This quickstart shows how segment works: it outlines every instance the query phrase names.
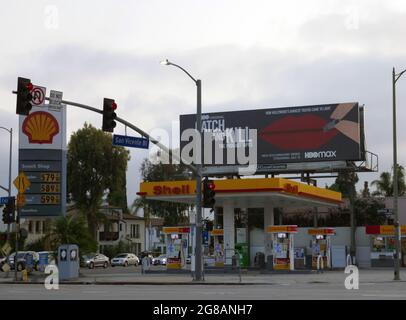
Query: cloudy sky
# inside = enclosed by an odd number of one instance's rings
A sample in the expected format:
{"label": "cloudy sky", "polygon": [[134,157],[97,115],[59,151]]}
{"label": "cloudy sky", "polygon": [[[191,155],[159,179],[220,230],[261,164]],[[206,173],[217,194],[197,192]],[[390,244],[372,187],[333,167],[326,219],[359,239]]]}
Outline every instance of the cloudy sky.
{"label": "cloudy sky", "polygon": [[[329,1],[325,0],[289,1],[242,1],[234,0],[178,1],[151,0],[115,1],[36,1],[4,0],[0,13],[1,46],[0,55],[0,125],[17,130],[18,118],[15,113],[15,96],[10,91],[15,90],[18,75],[29,78],[36,84],[62,91],[66,100],[76,101],[101,108],[103,97],[115,98],[119,106],[118,115],[149,132],[158,128],[170,129],[173,121],[177,121],[180,114],[196,112],[195,84],[178,69],[159,65],[160,60],[167,58],[184,67],[196,78],[203,79],[203,111],[207,112],[357,101],[365,106],[366,138],[368,150],[378,154],[380,171],[390,171],[392,159],[392,102],[391,79],[392,66],[400,71],[406,67],[406,3],[401,0]],[[403,129],[406,117],[406,76],[397,83],[399,163],[406,165],[406,133]],[[131,159],[127,176],[129,201],[133,200],[138,189],[140,163],[147,153],[136,149],[131,151]],[[69,106],[68,113],[68,137],[86,121],[101,128],[101,116]],[[0,130],[0,185],[8,185],[8,136],[6,131]],[[361,181],[377,179],[379,173],[359,174]],[[17,137],[14,138],[14,159],[17,160]],[[17,164],[13,163],[13,177],[17,175]],[[124,129],[120,124],[115,133],[124,133]]]}

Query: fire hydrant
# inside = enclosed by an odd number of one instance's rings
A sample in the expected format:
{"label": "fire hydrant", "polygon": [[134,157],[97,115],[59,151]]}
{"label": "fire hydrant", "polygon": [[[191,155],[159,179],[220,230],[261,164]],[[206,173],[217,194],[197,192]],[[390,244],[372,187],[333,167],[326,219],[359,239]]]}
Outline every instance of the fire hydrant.
{"label": "fire hydrant", "polygon": [[22,272],[22,280],[24,281],[28,281],[28,273],[26,269],[25,268]]}

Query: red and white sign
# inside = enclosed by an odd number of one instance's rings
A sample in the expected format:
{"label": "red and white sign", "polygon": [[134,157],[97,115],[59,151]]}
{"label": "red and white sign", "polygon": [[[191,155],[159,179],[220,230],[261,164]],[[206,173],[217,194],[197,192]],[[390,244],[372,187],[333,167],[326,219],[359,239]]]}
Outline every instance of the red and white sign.
{"label": "red and white sign", "polygon": [[36,106],[38,106],[44,104],[46,95],[46,88],[44,87],[37,86],[33,86],[33,89],[31,90],[32,98],[32,104]]}

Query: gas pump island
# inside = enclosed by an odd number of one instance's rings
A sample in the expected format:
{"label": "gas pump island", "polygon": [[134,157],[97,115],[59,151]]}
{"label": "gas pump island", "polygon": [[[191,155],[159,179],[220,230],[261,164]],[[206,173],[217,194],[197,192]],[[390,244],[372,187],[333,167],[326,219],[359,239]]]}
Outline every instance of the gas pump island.
{"label": "gas pump island", "polygon": [[[335,228],[314,228],[308,230],[308,234],[312,236],[312,268],[316,269],[323,268],[331,268],[331,236],[335,235]],[[319,258],[321,261],[318,262]]]}
{"label": "gas pump island", "polygon": [[297,233],[297,225],[272,225],[267,227],[267,232],[271,234],[272,238],[271,239],[272,246],[273,266],[273,270],[294,270],[294,234]]}
{"label": "gas pump island", "polygon": [[166,265],[167,269],[181,269],[186,268],[186,259],[188,255],[188,238],[190,231],[190,227],[163,227],[162,233],[165,234],[166,255],[167,259]]}

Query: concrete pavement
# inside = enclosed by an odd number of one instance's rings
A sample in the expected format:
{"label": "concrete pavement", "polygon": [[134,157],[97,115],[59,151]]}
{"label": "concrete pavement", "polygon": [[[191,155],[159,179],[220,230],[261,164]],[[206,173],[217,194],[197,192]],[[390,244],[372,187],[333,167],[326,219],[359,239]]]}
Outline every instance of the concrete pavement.
{"label": "concrete pavement", "polygon": [[[115,270],[109,269],[99,270],[93,270],[81,269],[80,278],[61,282],[59,283],[72,284],[91,284],[108,285],[112,284],[131,285],[131,284],[138,285],[264,285],[287,284],[291,285],[302,284],[329,284],[344,285],[345,278],[349,275],[344,273],[344,270],[336,271],[326,271],[322,273],[282,274],[275,273],[269,274],[262,274],[257,271],[250,271],[241,274],[241,279],[237,273],[232,274],[228,273],[222,274],[206,274],[204,282],[194,282],[190,274],[183,273],[179,274],[154,273],[150,274],[142,274],[139,269],[131,269],[123,270],[119,273]],[[381,283],[393,283],[393,269],[359,269],[359,276],[360,284]],[[46,275],[35,273],[29,277],[28,283],[39,283],[43,283]],[[14,274],[10,273],[8,278],[4,278],[5,274],[0,274],[0,284],[12,284]],[[406,270],[402,269],[401,273],[403,280],[397,282],[406,284]],[[19,283],[27,283],[23,281],[19,281]]]}

